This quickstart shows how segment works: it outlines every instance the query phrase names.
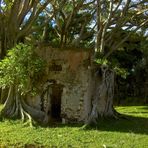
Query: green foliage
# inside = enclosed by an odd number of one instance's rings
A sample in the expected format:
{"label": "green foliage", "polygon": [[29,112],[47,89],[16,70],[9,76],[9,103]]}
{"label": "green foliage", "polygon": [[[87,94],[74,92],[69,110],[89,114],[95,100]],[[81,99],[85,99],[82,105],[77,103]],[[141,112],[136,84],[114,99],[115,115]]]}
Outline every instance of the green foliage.
{"label": "green foliage", "polygon": [[106,59],[99,58],[95,60],[96,63],[100,65],[107,65],[109,63],[107,59]]}
{"label": "green foliage", "polygon": [[23,94],[28,93],[26,92],[31,91],[33,94],[37,88],[36,85],[36,81],[37,83],[38,79],[43,73],[44,68],[45,64],[43,60],[36,55],[32,46],[26,45],[21,43],[17,45],[12,49],[8,51],[7,57],[0,62],[0,87],[5,87],[13,85],[17,86],[19,91]]}
{"label": "green foliage", "polygon": [[121,77],[125,79],[127,77],[128,73],[128,71],[124,68],[122,68],[119,64],[118,60],[114,59],[115,60],[110,61],[104,58],[98,58],[94,61],[99,65],[107,65],[113,69],[116,74],[121,76]]}
{"label": "green foliage", "polygon": [[146,39],[142,41],[141,44],[141,49],[144,55],[144,56],[148,56],[148,37],[146,38],[144,38]]}
{"label": "green foliage", "polygon": [[127,77],[128,73],[128,72],[125,68],[121,68],[116,66],[113,68],[116,74],[121,76],[121,77],[125,79]]}

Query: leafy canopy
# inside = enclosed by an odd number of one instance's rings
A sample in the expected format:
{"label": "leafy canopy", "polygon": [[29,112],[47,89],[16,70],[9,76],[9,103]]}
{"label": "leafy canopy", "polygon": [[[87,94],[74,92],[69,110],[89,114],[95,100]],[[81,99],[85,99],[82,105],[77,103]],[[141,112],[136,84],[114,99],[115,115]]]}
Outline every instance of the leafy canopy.
{"label": "leafy canopy", "polygon": [[27,45],[20,43],[10,50],[9,50],[7,55],[6,58],[1,61],[0,62],[0,87],[5,88],[3,87],[8,87],[12,85],[13,85],[17,86],[18,90],[19,91],[23,94],[25,94],[28,92],[35,93],[35,91],[37,88],[36,83],[39,81],[37,81],[41,76],[43,73],[45,65],[45,62],[35,54],[33,47],[29,45]]}

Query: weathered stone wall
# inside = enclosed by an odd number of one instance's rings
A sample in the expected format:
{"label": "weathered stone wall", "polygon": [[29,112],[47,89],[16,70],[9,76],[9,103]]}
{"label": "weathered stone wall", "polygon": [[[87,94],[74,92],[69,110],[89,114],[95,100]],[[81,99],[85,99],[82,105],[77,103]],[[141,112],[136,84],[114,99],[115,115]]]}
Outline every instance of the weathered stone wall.
{"label": "weathered stone wall", "polygon": [[[38,52],[41,57],[47,62],[46,75],[47,75],[46,79],[49,80],[55,80],[57,84],[59,84],[63,86],[63,90],[61,98],[61,115],[62,119],[74,122],[81,121],[83,121],[85,116],[84,112],[84,108],[85,104],[84,105],[85,100],[87,97],[87,93],[89,77],[89,72],[88,68],[90,63],[90,56],[89,52],[83,51],[66,50],[54,49],[47,47],[43,47],[45,48],[39,48],[37,52]],[[40,99],[38,96],[34,99],[32,99],[32,103],[30,102],[33,106],[39,109],[40,107]]]}

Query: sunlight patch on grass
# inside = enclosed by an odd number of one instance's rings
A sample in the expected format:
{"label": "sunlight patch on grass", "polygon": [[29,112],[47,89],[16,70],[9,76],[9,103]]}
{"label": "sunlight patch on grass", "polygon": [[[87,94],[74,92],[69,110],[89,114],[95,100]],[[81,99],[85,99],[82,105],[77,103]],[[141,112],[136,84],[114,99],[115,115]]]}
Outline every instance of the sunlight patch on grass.
{"label": "sunlight patch on grass", "polygon": [[143,117],[148,118],[148,106],[124,106],[122,107],[121,105],[120,107],[116,107],[116,109],[117,111],[122,113],[123,114],[131,115],[137,117]]}

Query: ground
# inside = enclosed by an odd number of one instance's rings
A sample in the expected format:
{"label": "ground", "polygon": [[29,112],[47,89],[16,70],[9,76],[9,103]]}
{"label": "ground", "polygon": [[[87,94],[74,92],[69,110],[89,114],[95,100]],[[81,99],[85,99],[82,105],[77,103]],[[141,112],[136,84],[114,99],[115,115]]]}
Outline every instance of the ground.
{"label": "ground", "polygon": [[98,127],[85,129],[82,128],[82,125],[57,125],[46,127],[42,127],[38,126],[34,127],[30,127],[21,123],[18,121],[6,120],[0,123],[0,147],[17,147],[34,148],[38,147],[39,148],[43,147],[66,148],[123,148],[148,148],[148,106],[125,106],[123,107],[115,107],[120,112],[132,116],[128,120],[126,119],[117,120],[115,121],[111,119],[106,120],[99,123]]}

